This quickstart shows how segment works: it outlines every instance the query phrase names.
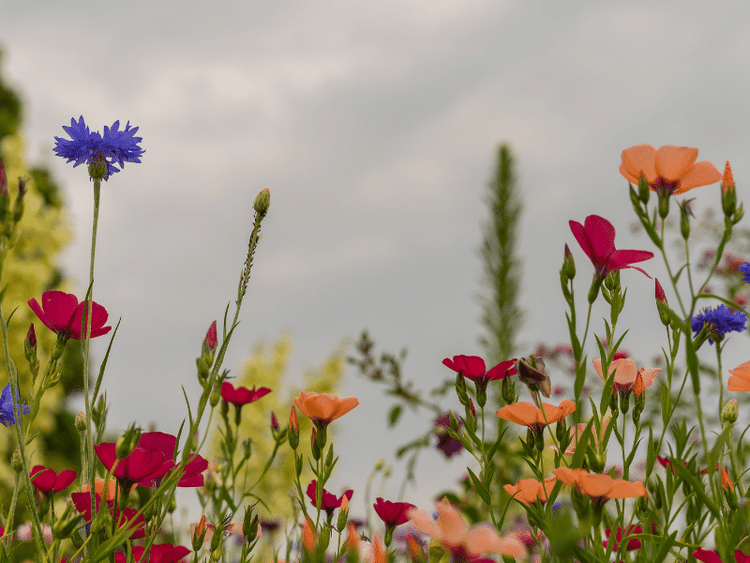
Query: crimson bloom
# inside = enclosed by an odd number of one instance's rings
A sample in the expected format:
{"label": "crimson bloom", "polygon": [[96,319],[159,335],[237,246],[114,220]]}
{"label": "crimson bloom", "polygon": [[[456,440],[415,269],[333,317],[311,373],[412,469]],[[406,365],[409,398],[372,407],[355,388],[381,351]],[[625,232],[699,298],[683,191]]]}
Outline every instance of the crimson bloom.
{"label": "crimson bloom", "polygon": [[502,362],[487,371],[485,363],[482,358],[477,356],[457,355],[452,360],[448,358],[443,360],[443,365],[469,379],[478,385],[482,384],[486,385],[488,381],[498,380],[515,374],[516,370],[514,366],[516,359],[514,359]]}
{"label": "crimson bloom", "polygon": [[[175,563],[181,560],[191,552],[188,548],[181,546],[175,546],[172,544],[158,544],[151,546],[149,554],[148,560],[143,559],[143,555],[145,551],[144,547],[140,546],[132,546],[132,552],[134,559],[137,563]],[[126,563],[127,559],[125,553],[115,553],[115,563]]]}
{"label": "crimson bloom", "polygon": [[116,443],[102,443],[94,446],[95,451],[100,460],[108,471],[113,471],[114,476],[120,484],[121,489],[128,490],[135,484],[141,481],[154,479],[163,476],[168,469],[161,471],[166,457],[163,452],[153,449],[145,449],[141,447],[135,447],[130,455],[118,460],[116,453]]}
{"label": "crimson bloom", "polygon": [[385,524],[387,531],[392,530],[395,526],[403,524],[408,521],[407,511],[411,508],[415,508],[414,504],[403,502],[395,502],[387,501],[380,497],[378,497],[374,506],[375,511]]}
{"label": "crimson bloom", "polygon": [[[177,438],[173,435],[160,432],[150,432],[142,434],[137,447],[161,452],[164,456],[164,462],[156,473],[140,481],[139,485],[148,487],[158,485],[158,480],[176,466],[175,455]],[[189,454],[188,462],[183,469],[183,475],[178,483],[178,487],[202,487],[204,483],[203,473],[208,467],[208,460],[197,454]]]}
{"label": "crimson bloom", "polygon": [[[717,552],[705,550],[701,548],[693,552],[692,556],[704,563],[723,563]],[[750,555],[746,555],[740,550],[735,550],[734,553],[735,559],[735,563],[750,563]]]}
{"label": "crimson bloom", "polygon": [[221,396],[224,401],[232,404],[238,409],[245,405],[253,402],[261,398],[271,392],[271,389],[264,387],[257,389],[253,386],[252,390],[242,387],[235,388],[230,382],[226,381],[222,383]]}
{"label": "crimson bloom", "polygon": [[[622,542],[624,534],[625,540],[631,535],[639,534],[643,533],[643,529],[641,525],[632,525],[628,526],[627,531],[623,534],[623,528],[618,526],[615,536],[612,538],[610,529],[606,530],[607,541],[603,542],[604,547],[607,548],[610,541],[613,541],[613,551],[618,552],[620,542]],[[640,540],[636,538],[627,540],[626,551],[632,551],[641,548],[642,544]]]}
{"label": "crimson bloom", "polygon": [[[81,330],[82,324],[85,320],[86,301],[79,303],[76,296],[59,291],[45,291],[42,296],[42,306],[34,297],[27,302],[30,307],[47,328],[66,339],[82,340]],[[96,302],[92,302],[91,338],[106,334],[111,330],[111,326],[104,326],[108,318],[108,314],[105,308]]]}
{"label": "crimson bloom", "polygon": [[609,221],[597,215],[590,215],[585,220],[583,225],[575,221],[569,221],[570,228],[580,246],[592,262],[596,271],[597,278],[601,280],[613,271],[628,268],[633,268],[647,275],[643,270],[632,265],[632,264],[653,258],[654,254],[648,251],[634,250],[617,250],[614,243],[615,235],[615,229]]}
{"label": "crimson bloom", "polygon": [[[324,489],[323,488],[322,493],[321,509],[325,510],[329,519],[332,517],[333,511],[341,506],[344,496],[350,501],[354,491],[350,489],[344,492],[341,497],[337,497],[333,494]],[[313,480],[308,486],[306,492],[312,503],[318,509],[316,502],[316,495],[317,481]]]}
{"label": "crimson bloom", "polygon": [[76,472],[72,470],[63,470],[59,475],[53,470],[40,465],[35,465],[30,472],[30,476],[32,484],[38,491],[47,496],[63,490],[72,484],[76,477]]}
{"label": "crimson bloom", "polygon": [[[136,517],[137,509],[127,507],[122,510],[116,509],[116,501],[108,501],[106,503],[111,514],[117,514],[116,522],[118,528],[126,527],[133,530],[130,539],[139,539],[145,537],[145,519],[142,513]],[[91,492],[78,492],[70,494],[72,501],[78,512],[84,515],[84,520],[89,523],[92,519],[91,504]],[[99,512],[102,498],[97,494],[95,494],[95,501],[96,511]]]}

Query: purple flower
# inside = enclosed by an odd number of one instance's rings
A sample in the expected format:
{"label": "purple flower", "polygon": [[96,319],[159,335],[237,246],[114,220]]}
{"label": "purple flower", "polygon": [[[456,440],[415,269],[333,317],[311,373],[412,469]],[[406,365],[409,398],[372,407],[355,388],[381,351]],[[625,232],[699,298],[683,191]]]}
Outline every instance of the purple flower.
{"label": "purple flower", "polygon": [[705,325],[709,325],[709,334],[708,339],[711,344],[715,341],[721,340],[726,333],[733,331],[741,332],[745,330],[746,317],[744,311],[734,311],[723,304],[714,309],[708,308],[705,309],[691,319],[691,328],[697,337]]}
{"label": "purple flower", "polygon": [[[111,175],[120,171],[126,162],[140,163],[140,157],[146,151],[138,146],[143,138],[134,136],[139,128],[130,126],[129,121],[123,130],[119,130],[120,122],[116,120],[111,127],[105,126],[103,135],[97,131],[91,132],[81,116],[77,122],[72,117],[70,126],[62,126],[71,140],[55,137],[56,144],[53,150],[56,155],[67,159],[67,162],[74,162],[74,167],[84,163],[88,165],[95,159],[100,159],[106,162],[107,174],[103,179],[107,180]],[[119,165],[119,169],[113,165]]]}
{"label": "purple flower", "polygon": [[742,272],[743,276],[743,281],[750,283],[750,262],[744,262],[744,263],[738,266],[738,270]]}
{"label": "purple flower", "polygon": [[[13,425],[17,423],[15,416],[13,403],[11,399],[12,395],[10,388],[10,383],[3,390],[0,396],[0,423],[6,426]],[[28,414],[30,411],[29,405],[21,402],[20,409],[21,414]],[[17,392],[16,401],[20,400]]]}

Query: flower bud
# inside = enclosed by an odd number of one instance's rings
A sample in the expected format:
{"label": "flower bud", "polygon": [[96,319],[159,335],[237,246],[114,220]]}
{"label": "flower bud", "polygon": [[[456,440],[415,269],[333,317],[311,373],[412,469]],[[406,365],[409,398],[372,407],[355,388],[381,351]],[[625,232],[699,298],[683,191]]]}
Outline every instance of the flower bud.
{"label": "flower bud", "polygon": [[650,187],[648,183],[647,178],[643,174],[639,177],[638,188],[638,196],[643,204],[647,204],[649,200],[650,194]]}
{"label": "flower bud", "polygon": [[348,502],[348,496],[344,495],[341,502],[338,515],[336,528],[339,533],[342,533],[347,524],[349,511]]}
{"label": "flower bud", "polygon": [[87,421],[85,413],[83,411],[79,411],[75,418],[75,426],[78,431],[82,433],[86,431],[87,427]]}
{"label": "flower bud", "polygon": [[116,442],[116,453],[117,459],[123,459],[131,454],[140,441],[141,435],[141,429],[132,424],[128,429]]}
{"label": "flower bud", "polygon": [[291,447],[294,451],[298,447],[299,441],[299,428],[297,415],[295,406],[292,404],[290,415],[288,427],[289,441]]}
{"label": "flower bud", "polygon": [[680,204],[680,227],[682,236],[686,241],[689,237],[690,231],[690,218],[694,216],[692,210],[691,205],[694,200],[694,198],[684,200]]}
{"label": "flower bud", "polygon": [[203,514],[199,523],[195,528],[191,540],[192,546],[194,551],[197,552],[202,548],[207,530],[205,514],[204,516]]}
{"label": "flower bud", "polygon": [[721,184],[722,194],[722,207],[726,217],[730,217],[735,213],[737,200],[736,195],[735,186],[731,169],[729,162],[727,160]]}
{"label": "flower bud", "polygon": [[270,204],[270,192],[268,188],[265,188],[258,194],[255,200],[254,205],[254,209],[258,215],[262,217],[266,215]]}
{"label": "flower bud", "polygon": [[565,244],[564,255],[563,270],[565,275],[568,280],[572,280],[575,278],[576,272],[575,264],[573,256],[567,244]]}
{"label": "flower bud", "polygon": [[277,418],[274,412],[272,412],[271,415],[271,427],[273,432],[278,432],[279,428],[279,423]]}
{"label": "flower bud", "polygon": [[16,448],[13,453],[11,459],[11,466],[13,470],[17,473],[21,473],[23,470],[23,461],[21,453],[19,448]]}
{"label": "flower bud", "polygon": [[660,218],[664,219],[668,216],[669,212],[670,197],[671,195],[665,190],[660,192],[658,196],[658,211]]}
{"label": "flower bud", "polygon": [[88,171],[91,178],[100,180],[106,178],[108,174],[108,169],[107,162],[105,158],[102,154],[97,154],[92,160],[88,167]]}
{"label": "flower bud", "polygon": [[26,192],[26,188],[25,181],[19,177],[18,184],[18,193],[14,202],[12,221],[15,225],[20,221],[23,215],[24,207],[24,196]]}
{"label": "flower bud", "polygon": [[721,418],[723,423],[727,423],[733,425],[737,420],[739,411],[738,406],[738,402],[733,399],[728,401],[724,407],[721,412]]}

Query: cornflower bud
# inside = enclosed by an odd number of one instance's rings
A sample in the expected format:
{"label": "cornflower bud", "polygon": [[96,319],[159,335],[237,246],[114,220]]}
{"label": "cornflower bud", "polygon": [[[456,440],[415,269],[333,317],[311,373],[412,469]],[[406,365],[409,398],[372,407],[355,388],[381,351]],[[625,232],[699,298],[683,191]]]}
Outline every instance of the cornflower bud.
{"label": "cornflower bud", "polygon": [[19,448],[16,448],[13,453],[11,459],[11,466],[13,470],[17,473],[21,473],[23,470],[23,462],[20,450]]}
{"label": "cornflower bud", "polygon": [[722,206],[725,216],[729,217],[733,216],[736,210],[736,194],[734,181],[729,161],[727,161],[725,167],[721,185],[722,193]]}
{"label": "cornflower bud", "polygon": [[254,209],[258,215],[262,217],[266,215],[270,204],[270,192],[268,188],[264,188],[258,195],[255,200],[254,205]]}
{"label": "cornflower bud", "polygon": [[724,407],[721,412],[721,419],[723,423],[733,425],[737,420],[739,411],[738,406],[738,402],[733,399],[728,401]]}

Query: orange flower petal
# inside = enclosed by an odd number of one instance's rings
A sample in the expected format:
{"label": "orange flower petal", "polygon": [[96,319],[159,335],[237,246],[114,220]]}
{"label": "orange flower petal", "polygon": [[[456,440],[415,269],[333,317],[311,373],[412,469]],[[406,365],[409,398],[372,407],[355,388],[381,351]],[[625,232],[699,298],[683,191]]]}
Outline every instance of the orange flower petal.
{"label": "orange flower petal", "polygon": [[715,183],[722,179],[722,175],[714,165],[707,161],[700,161],[694,165],[690,171],[685,175],[680,183],[680,188],[673,193],[677,194],[683,193],[693,188]]}
{"label": "orange flower petal", "polygon": [[647,491],[643,483],[639,481],[635,482],[631,482],[622,480],[616,480],[618,481],[613,481],[611,489],[607,495],[607,497],[612,499],[618,498],[647,497]]}
{"label": "orange flower petal", "polygon": [[698,156],[698,149],[689,147],[680,147],[669,145],[665,145],[656,150],[655,166],[657,175],[665,179],[674,181],[680,180],[690,171]]}
{"label": "orange flower petal", "polygon": [[634,184],[638,184],[639,177],[642,173],[649,183],[655,181],[657,177],[655,166],[656,151],[653,146],[646,144],[632,146],[622,152],[622,162],[620,168],[621,174],[627,179]]}
{"label": "orange flower petal", "polygon": [[728,378],[727,384],[728,391],[750,391],[750,361],[747,361],[728,372],[732,375]]}

